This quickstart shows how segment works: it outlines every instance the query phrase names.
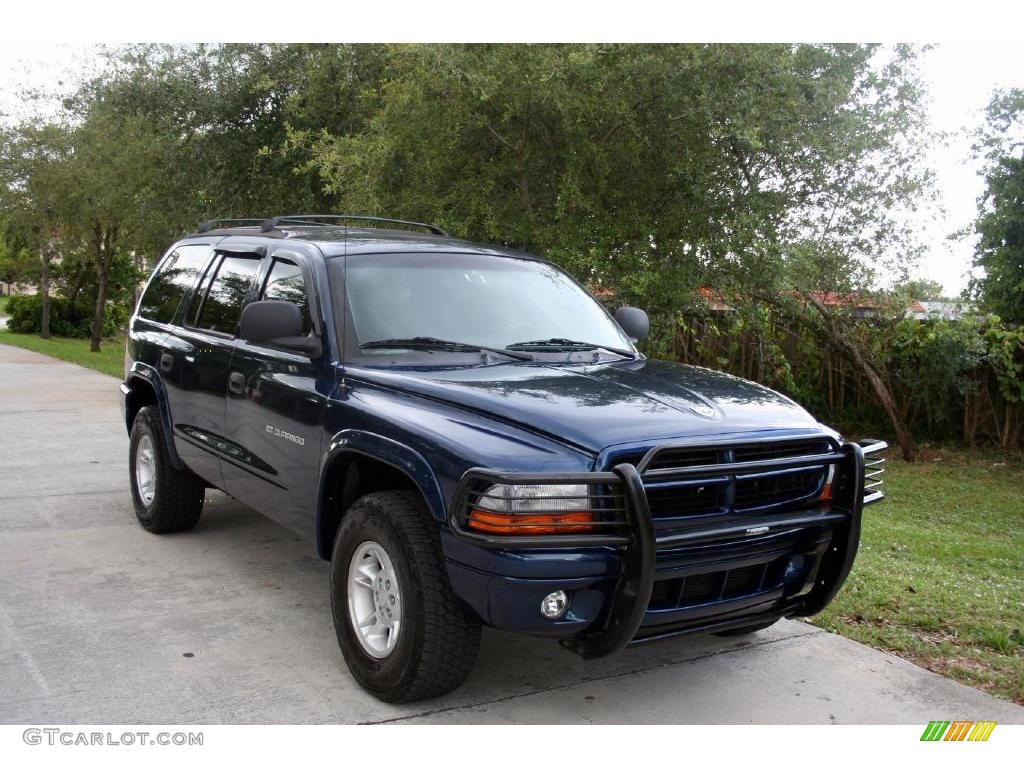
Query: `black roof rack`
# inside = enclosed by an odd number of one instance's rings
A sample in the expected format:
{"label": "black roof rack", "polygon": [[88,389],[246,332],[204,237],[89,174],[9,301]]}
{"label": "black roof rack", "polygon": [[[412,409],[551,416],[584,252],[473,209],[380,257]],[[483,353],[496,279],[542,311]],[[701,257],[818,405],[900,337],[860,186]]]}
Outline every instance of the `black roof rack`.
{"label": "black roof rack", "polygon": [[218,218],[204,221],[199,224],[197,230],[198,233],[204,233],[220,227],[221,224],[225,224],[246,225],[242,223],[247,223],[252,226],[258,226],[262,224],[263,219],[257,218]]}
{"label": "black roof rack", "polygon": [[445,237],[449,236],[445,230],[435,225],[419,222],[367,215],[347,214],[291,214],[271,217],[262,222],[261,229],[263,233],[273,231],[279,224],[286,223],[317,226],[325,223],[316,220],[322,219],[341,220],[367,221],[396,224],[424,228],[433,234]]}

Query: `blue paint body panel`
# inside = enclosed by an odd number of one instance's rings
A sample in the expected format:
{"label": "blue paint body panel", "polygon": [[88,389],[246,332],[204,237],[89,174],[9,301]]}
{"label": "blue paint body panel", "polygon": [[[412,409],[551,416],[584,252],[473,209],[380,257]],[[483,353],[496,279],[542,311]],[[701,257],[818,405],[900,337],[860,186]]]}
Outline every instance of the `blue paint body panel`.
{"label": "blue paint body panel", "polygon": [[[664,445],[742,444],[772,438],[832,440],[838,437],[790,399],[754,383],[711,370],[642,358],[596,360],[585,354],[533,360],[441,361],[435,365],[355,365],[344,360],[344,319],[337,315],[327,261],[355,253],[467,253],[527,257],[501,248],[408,233],[318,227],[260,236],[248,231],[212,233],[186,239],[171,249],[198,244],[219,253],[250,253],[262,262],[248,301],[254,300],[274,259],[284,258],[300,267],[306,280],[314,329],[323,342],[324,355],[313,361],[294,353],[256,347],[238,338],[187,327],[190,296],[169,323],[132,317],[126,356],[128,370],[122,393],[127,425],[150,386],[163,416],[172,458],[256,509],[308,536],[321,557],[330,558],[341,469],[357,457],[383,464],[404,475],[419,490],[437,525],[452,587],[468,608],[486,623],[515,632],[569,638],[601,626],[626,565],[622,546],[524,548],[480,545],[455,531],[452,521],[461,481],[471,469],[485,469],[505,474],[544,473],[551,476],[608,471]],[[685,590],[680,586],[680,606],[647,610],[644,627],[680,624],[679,631],[690,631],[692,620],[714,614],[705,629],[801,609],[767,588],[730,604],[724,582],[716,611],[682,603]],[[656,579],[680,578],[679,563],[703,562],[701,546],[660,549]],[[570,611],[556,621],[544,619],[537,610],[544,595],[561,588],[572,595]],[[727,546],[717,566],[738,571],[741,555],[756,564],[762,551],[749,542],[737,542],[733,559]],[[240,375],[236,391],[229,388],[227,372]],[[832,527],[821,524],[821,536],[833,535]]]}

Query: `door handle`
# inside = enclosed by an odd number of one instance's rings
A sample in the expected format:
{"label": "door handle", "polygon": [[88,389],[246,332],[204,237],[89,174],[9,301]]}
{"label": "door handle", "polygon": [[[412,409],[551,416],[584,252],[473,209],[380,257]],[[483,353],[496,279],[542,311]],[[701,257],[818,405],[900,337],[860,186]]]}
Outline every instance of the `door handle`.
{"label": "door handle", "polygon": [[239,395],[243,394],[245,382],[245,376],[243,373],[235,371],[230,374],[228,387],[230,392]]}
{"label": "door handle", "polygon": [[172,369],[173,365],[173,357],[171,354],[164,352],[161,356],[159,361],[159,365],[162,372],[168,372]]}

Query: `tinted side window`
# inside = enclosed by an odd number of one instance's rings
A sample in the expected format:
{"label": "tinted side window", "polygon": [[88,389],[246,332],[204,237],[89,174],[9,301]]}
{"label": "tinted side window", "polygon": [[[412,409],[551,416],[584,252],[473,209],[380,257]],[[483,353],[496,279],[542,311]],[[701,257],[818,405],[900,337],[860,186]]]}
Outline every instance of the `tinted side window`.
{"label": "tinted side window", "polygon": [[301,271],[298,266],[290,262],[282,260],[275,260],[267,279],[263,293],[262,298],[268,300],[281,300],[290,302],[299,306],[303,320],[303,333],[308,334],[311,328],[309,305],[303,277]]}
{"label": "tinted side window", "polygon": [[260,258],[239,256],[225,256],[222,260],[200,308],[195,327],[217,331],[233,335],[236,333],[238,321],[250,287],[260,262]]}
{"label": "tinted side window", "polygon": [[207,246],[182,246],[170,254],[153,277],[140,301],[138,311],[140,316],[150,320],[165,323],[171,322],[182,299],[206,264],[211,252]]}

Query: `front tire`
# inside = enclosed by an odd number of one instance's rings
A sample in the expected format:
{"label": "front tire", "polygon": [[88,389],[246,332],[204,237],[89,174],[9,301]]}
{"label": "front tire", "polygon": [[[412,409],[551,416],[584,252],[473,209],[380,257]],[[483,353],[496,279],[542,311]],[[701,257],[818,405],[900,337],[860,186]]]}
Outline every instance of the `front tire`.
{"label": "front tire", "polygon": [[133,422],[129,451],[129,467],[131,491],[136,515],[142,527],[153,533],[181,532],[194,528],[200,518],[205,490],[203,482],[187,469],[175,469],[168,454],[166,439],[158,408],[154,406],[145,406],[139,410]]}
{"label": "front tire", "polygon": [[478,652],[481,629],[457,601],[449,583],[436,523],[418,495],[407,490],[371,493],[356,501],[345,515],[334,543],[331,564],[331,605],[337,637],[350,672],[362,686],[383,701],[395,703],[415,701],[445,694],[460,686],[470,674]]}

